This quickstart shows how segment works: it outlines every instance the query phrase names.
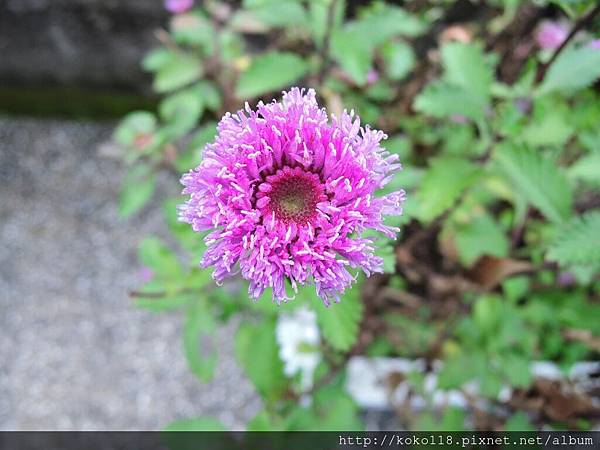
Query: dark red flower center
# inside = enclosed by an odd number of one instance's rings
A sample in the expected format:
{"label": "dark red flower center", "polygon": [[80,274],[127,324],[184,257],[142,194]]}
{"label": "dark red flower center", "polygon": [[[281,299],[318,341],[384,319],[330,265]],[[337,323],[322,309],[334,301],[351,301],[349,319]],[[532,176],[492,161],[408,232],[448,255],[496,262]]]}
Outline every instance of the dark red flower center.
{"label": "dark red flower center", "polygon": [[298,167],[294,168],[286,167],[279,170],[273,175],[266,177],[266,181],[259,186],[257,207],[264,209],[266,213],[274,212],[277,219],[287,222],[292,221],[298,223],[307,223],[316,213],[316,205],[326,199],[320,179],[317,175],[303,170]]}

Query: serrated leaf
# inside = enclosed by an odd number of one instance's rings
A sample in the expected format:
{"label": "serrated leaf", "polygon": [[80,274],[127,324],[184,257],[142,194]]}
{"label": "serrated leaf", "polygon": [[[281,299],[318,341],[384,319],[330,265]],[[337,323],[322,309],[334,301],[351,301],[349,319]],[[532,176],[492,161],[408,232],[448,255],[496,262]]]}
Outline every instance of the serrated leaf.
{"label": "serrated leaf", "polygon": [[572,125],[568,123],[568,110],[555,106],[553,109],[544,113],[541,119],[529,124],[521,133],[521,137],[524,142],[532,146],[559,145],[564,145],[572,134],[574,130]]}
{"label": "serrated leaf", "polygon": [[541,95],[556,91],[561,92],[570,92],[590,86],[596,80],[600,77],[600,51],[589,46],[584,46],[580,47],[571,47],[566,49],[561,53],[550,67],[547,72],[542,83],[535,93]]}
{"label": "serrated leaf", "polygon": [[287,380],[283,371],[283,364],[279,356],[279,348],[276,341],[275,332],[275,323],[272,317],[260,324],[242,323],[235,337],[235,354],[259,394],[267,401],[273,401],[280,397],[287,385]]}
{"label": "serrated leaf", "polygon": [[514,188],[514,195],[523,197],[530,203],[538,209],[551,221],[559,223],[569,217],[571,211],[572,195],[570,187],[563,172],[549,159],[545,158],[539,153],[524,147],[508,145],[502,145],[497,148],[494,157],[499,163],[505,175]]}
{"label": "serrated leaf", "polygon": [[146,166],[136,166],[128,173],[124,180],[121,190],[119,201],[119,215],[124,218],[131,216],[145,206],[151,198],[155,190],[156,184],[155,174],[150,172]]}
{"label": "serrated leaf", "polygon": [[569,178],[577,180],[596,186],[600,186],[600,150],[595,151],[578,159],[572,166],[568,168],[567,173]]}
{"label": "serrated leaf", "polygon": [[225,427],[218,419],[207,416],[197,417],[197,418],[174,421],[163,430],[165,431],[172,432],[176,431],[180,432],[185,431],[228,431]]}
{"label": "serrated leaf", "polygon": [[192,372],[203,382],[207,382],[212,379],[217,360],[217,353],[215,348],[208,354],[204,354],[201,343],[201,339],[206,336],[214,333],[216,326],[212,313],[204,301],[199,300],[192,304],[187,312],[185,324],[183,341],[185,354]]}
{"label": "serrated leaf", "polygon": [[475,44],[468,44],[457,42],[452,42],[443,45],[441,49],[442,62],[444,69],[444,79],[451,85],[460,87],[469,92],[484,105],[489,102],[493,77],[493,72],[484,55],[480,47]]}
{"label": "serrated leaf", "polygon": [[419,199],[419,217],[424,221],[430,221],[452,206],[460,196],[464,190],[471,186],[479,177],[481,171],[479,167],[465,159],[444,156],[433,159],[430,163],[430,167],[425,174],[421,183],[421,188],[417,195]]}
{"label": "serrated leaf", "polygon": [[548,259],[556,261],[563,265],[578,264],[585,264],[600,267],[600,211],[590,211],[578,217],[574,217],[566,223],[559,229],[557,237],[553,244],[551,245],[547,255]]}
{"label": "serrated leaf", "polygon": [[248,69],[242,74],[238,82],[236,91],[239,98],[244,98],[255,97],[268,92],[287,87],[306,74],[308,70],[308,66],[306,62],[298,56],[292,53],[273,52],[269,52],[255,58]]}
{"label": "serrated leaf", "polygon": [[424,113],[437,117],[451,116],[457,114],[479,121],[483,116],[490,100],[493,75],[492,69],[481,49],[478,45],[454,42],[443,45],[441,50],[442,62],[444,69],[442,80],[430,84],[425,89],[415,100],[415,109]]}
{"label": "serrated leaf", "polygon": [[339,303],[333,303],[329,307],[325,307],[321,304],[316,305],[315,310],[317,314],[317,320],[325,340],[335,349],[341,351],[347,351],[353,346],[358,337],[359,325],[362,318],[363,308],[359,286],[349,287]]}

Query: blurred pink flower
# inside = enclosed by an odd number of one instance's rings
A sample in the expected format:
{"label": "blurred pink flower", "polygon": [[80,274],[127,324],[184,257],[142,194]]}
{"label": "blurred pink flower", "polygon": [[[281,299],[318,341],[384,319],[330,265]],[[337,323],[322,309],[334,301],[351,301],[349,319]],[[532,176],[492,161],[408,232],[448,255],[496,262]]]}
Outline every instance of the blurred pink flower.
{"label": "blurred pink flower", "polygon": [[458,124],[464,124],[468,123],[468,119],[466,116],[459,114],[453,114],[450,118],[451,122]]}
{"label": "blurred pink flower", "polygon": [[194,0],[165,0],[164,4],[166,9],[170,12],[176,14],[184,13],[185,12],[192,8],[193,4],[194,4]]}
{"label": "blurred pink flower", "polygon": [[588,44],[591,48],[600,50],[600,39],[597,39],[593,40]]}
{"label": "blurred pink flower", "polygon": [[155,274],[153,270],[146,266],[142,266],[140,270],[139,271],[138,276],[141,282],[144,283],[149,283],[153,279]]}
{"label": "blurred pink flower", "polygon": [[566,28],[555,22],[544,22],[539,28],[536,37],[537,44],[544,49],[553,50],[558,48],[564,42],[568,35]]}
{"label": "blurred pink flower", "polygon": [[561,272],[558,276],[557,281],[560,287],[567,287],[571,286],[576,283],[576,279],[575,277],[572,273],[568,272]]}
{"label": "blurred pink flower", "polygon": [[371,85],[377,82],[379,78],[379,74],[378,71],[372,68],[371,68],[368,73],[367,76],[367,84],[370,85]]}

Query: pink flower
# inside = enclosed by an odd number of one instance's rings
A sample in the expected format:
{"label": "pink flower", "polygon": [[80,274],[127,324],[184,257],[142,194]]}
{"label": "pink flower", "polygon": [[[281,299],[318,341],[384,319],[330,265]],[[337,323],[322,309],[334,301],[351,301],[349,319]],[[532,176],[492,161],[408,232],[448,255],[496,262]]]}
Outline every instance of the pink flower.
{"label": "pink flower", "polygon": [[383,132],[361,127],[359,116],[344,111],[340,117],[331,117],[317,104],[315,91],[293,88],[288,92],[284,92],[282,102],[259,103],[254,111],[246,104],[245,111],[225,115],[219,124],[215,142],[206,146],[201,165],[182,177],[183,193],[191,196],[180,208],[180,220],[191,224],[194,231],[213,230],[205,239],[207,249],[200,264],[204,267],[214,266],[213,278],[219,282],[238,273],[249,282],[249,298],[258,299],[266,288],[272,288],[276,303],[289,299],[286,289],[287,282],[296,292],[298,285],[315,285],[316,292],[326,305],[340,299],[340,295],[356,278],[356,269],[368,274],[382,271],[383,260],[374,254],[374,238],[363,233],[371,229],[394,239],[398,229],[384,224],[384,215],[401,215],[405,194],[403,189],[377,198],[374,192],[384,187],[401,167],[396,157],[379,145],[386,136]]}
{"label": "pink flower", "polygon": [[370,85],[371,85],[377,82],[379,78],[379,74],[378,71],[372,68],[368,71],[367,78],[367,84]]}
{"label": "pink flower", "polygon": [[597,39],[593,40],[588,44],[591,48],[600,50],[600,39]]}
{"label": "pink flower", "polygon": [[154,271],[150,268],[146,266],[142,266],[139,271],[138,276],[141,282],[144,283],[148,283],[153,280],[154,276]]}
{"label": "pink flower", "polygon": [[558,48],[564,42],[568,35],[567,30],[561,25],[555,22],[545,22],[539,27],[537,34],[536,39],[539,46],[544,49],[553,50]]}
{"label": "pink flower", "polygon": [[185,12],[192,8],[193,4],[194,4],[194,0],[165,0],[164,4],[166,9],[170,12],[176,14],[184,13]]}

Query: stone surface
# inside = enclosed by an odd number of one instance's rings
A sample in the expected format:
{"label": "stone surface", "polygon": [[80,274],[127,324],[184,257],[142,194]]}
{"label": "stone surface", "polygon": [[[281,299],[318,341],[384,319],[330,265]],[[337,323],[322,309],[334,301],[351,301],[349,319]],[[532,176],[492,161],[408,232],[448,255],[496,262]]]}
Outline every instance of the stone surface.
{"label": "stone surface", "polygon": [[[165,234],[160,208],[152,207],[127,222],[118,219],[115,200],[122,172],[119,162],[98,156],[98,144],[109,138],[112,126],[63,122],[0,119],[0,429],[98,430],[107,429],[157,429],[177,418],[187,418],[206,414],[218,417],[229,427],[240,429],[256,412],[261,404],[232,357],[232,326],[219,331],[220,360],[214,382],[201,384],[188,371],[181,344],[182,322],[178,314],[153,314],[133,307],[125,291],[139,284],[139,266],[136,256],[136,246],[143,237],[151,233]],[[161,191],[179,191],[177,187],[163,181]]]}
{"label": "stone surface", "polygon": [[17,85],[35,86],[40,85],[53,85],[134,89],[140,92],[149,90],[149,78],[142,71],[139,64],[146,51],[157,43],[154,33],[155,29],[166,26],[169,14],[163,9],[163,0],[0,0],[0,82],[6,86]]}

